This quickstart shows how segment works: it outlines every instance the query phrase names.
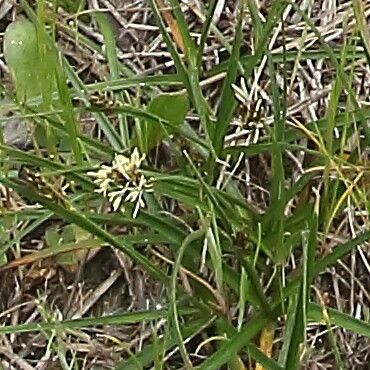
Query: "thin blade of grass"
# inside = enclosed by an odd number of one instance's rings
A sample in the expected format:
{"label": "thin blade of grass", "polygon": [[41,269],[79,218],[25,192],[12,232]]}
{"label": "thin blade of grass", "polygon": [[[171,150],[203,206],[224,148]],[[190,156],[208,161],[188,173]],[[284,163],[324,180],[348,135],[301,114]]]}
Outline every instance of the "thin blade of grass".
{"label": "thin blade of grass", "polygon": [[285,123],[285,118],[283,114],[284,109],[283,106],[287,102],[281,102],[280,94],[276,79],[275,70],[270,57],[268,61],[271,84],[273,98],[274,116],[274,126],[272,132],[272,140],[273,144],[271,154],[271,168],[272,172],[270,192],[270,202],[269,207],[264,217],[264,225],[270,236],[274,238],[274,244],[273,251],[275,263],[283,263],[286,259],[290,251],[285,248],[284,241],[284,225],[285,221],[284,212],[286,202],[285,177],[285,171],[283,159],[283,153],[279,144],[285,141],[284,135]]}
{"label": "thin blade of grass", "polygon": [[249,343],[247,346],[248,351],[251,357],[262,366],[264,370],[283,370],[284,368],[279,366],[275,361],[268,357],[257,347],[252,343]]}
{"label": "thin blade of grass", "polygon": [[[40,215],[33,220],[31,220],[27,216],[26,220],[31,222],[24,229],[20,230],[10,239],[4,244],[0,248],[0,256],[4,256],[8,249],[20,242],[23,238],[29,234],[45,222],[52,217],[52,213],[48,211],[48,213]],[[19,218],[19,212],[11,215],[3,214],[2,213],[1,218],[9,216],[12,217],[17,217],[17,221]]]}
{"label": "thin blade of grass", "polygon": [[166,29],[166,25],[164,23],[159,9],[155,0],[150,0],[149,2],[158,25],[164,40],[171,55],[175,65],[177,73],[189,93],[191,91],[188,78],[186,69],[179,54],[173,44],[170,36]]}
{"label": "thin blade of grass", "polygon": [[168,315],[169,319],[172,323],[176,335],[177,341],[182,358],[187,369],[192,369],[193,367],[186,349],[181,331],[180,326],[177,303],[176,297],[177,285],[177,276],[180,269],[183,256],[188,246],[195,241],[203,237],[205,232],[204,227],[198,230],[193,232],[186,237],[177,252],[176,260],[173,269],[171,279],[171,283],[169,293],[169,303],[170,307]]}
{"label": "thin blade of grass", "polygon": [[71,170],[71,168],[57,162],[31,154],[22,150],[13,148],[5,145],[0,144],[0,150],[2,151],[3,155],[7,155],[13,163],[18,161],[22,164],[29,164],[34,166],[38,166],[42,168],[47,168],[52,171],[64,171],[64,174],[67,179],[75,182],[82,186],[85,190],[90,191],[94,189],[94,184],[89,179],[82,175],[73,171],[73,166]]}
{"label": "thin blade of grass", "polygon": [[196,67],[197,50],[194,42],[191,37],[189,29],[186,22],[185,17],[181,9],[181,6],[178,0],[169,0],[169,4],[171,5],[172,11],[174,15],[176,20],[177,26],[181,34],[185,51],[185,56],[189,63],[191,67]]}
{"label": "thin blade of grass", "polygon": [[[208,250],[211,258],[213,270],[214,270],[217,290],[222,294],[224,281],[223,277],[222,258],[223,253],[222,248],[220,241],[219,228],[217,224],[216,217],[211,204],[211,212],[210,218],[211,218],[209,227],[207,227],[206,236]],[[203,222],[206,223],[205,218]]]}
{"label": "thin blade of grass", "polygon": [[[116,113],[123,113],[133,117],[144,119],[151,124],[157,124],[167,126],[169,126],[173,131],[178,132],[185,136],[189,140],[198,144],[209,151],[211,150],[208,143],[203,140],[187,130],[185,130],[174,123],[168,121],[141,108],[135,107],[128,104],[124,104],[113,108],[109,108],[108,111]],[[94,112],[98,112],[102,110],[92,107],[87,107],[86,110]]]}
{"label": "thin blade of grass", "polygon": [[331,253],[319,260],[315,262],[314,269],[314,275],[316,275],[324,270],[328,267],[335,264],[337,261],[345,256],[358,246],[363,243],[370,240],[370,231],[366,231],[360,234],[355,238],[343,244],[337,246],[333,248]]}
{"label": "thin blade of grass", "polygon": [[161,33],[174,60],[177,71],[187,90],[189,97],[193,104],[199,116],[206,138],[207,143],[210,149],[210,154],[216,159],[216,155],[211,141],[213,127],[210,116],[211,110],[203,94],[199,83],[200,73],[199,69],[197,66],[197,51],[194,43],[192,39],[179,3],[177,0],[169,0],[173,13],[176,19],[178,28],[180,29],[183,39],[186,52],[186,57],[189,65],[187,69],[173,46],[169,35],[165,28],[158,9],[154,0],[150,0],[151,5],[158,22]]}
{"label": "thin blade of grass", "polygon": [[[308,49],[300,53],[300,60],[313,60],[330,59],[329,55],[327,51],[323,49],[317,49],[312,50]],[[288,62],[294,62],[298,55],[299,51],[292,50],[290,51],[286,51],[284,56],[282,52],[272,52],[271,57],[274,63],[282,63],[284,58]],[[228,67],[229,60],[227,59],[214,66],[208,71],[205,72],[205,77],[209,77],[217,75],[226,72]],[[254,60],[254,55],[240,55],[240,62],[244,69]],[[351,59],[354,58],[355,60],[362,59],[367,55],[361,50],[351,49]],[[342,49],[333,47],[331,51],[332,51],[334,58],[341,59]],[[231,52],[231,48],[227,51]]]}
{"label": "thin blade of grass", "polygon": [[311,29],[315,35],[318,39],[320,43],[327,53],[336,70],[340,72],[340,77],[344,87],[348,94],[352,105],[357,113],[359,113],[359,120],[365,136],[366,145],[370,145],[370,130],[367,124],[365,117],[363,116],[361,108],[359,104],[355,93],[351,85],[350,86],[350,81],[345,74],[338,66],[338,62],[330,46],[326,43],[324,38],[311,19],[292,1],[288,0],[288,1],[297,12],[297,13],[301,15],[303,19]]}
{"label": "thin blade of grass", "polygon": [[[114,92],[123,90],[135,87],[139,85],[150,88],[154,86],[158,86],[165,85],[177,87],[182,87],[183,85],[180,78],[174,74],[163,75],[135,76],[131,78],[120,78],[107,81],[98,82],[84,85],[87,93],[90,94],[103,91]],[[11,101],[2,101],[0,108],[0,112],[13,111],[19,110],[19,106]],[[42,96],[34,97],[27,100],[27,106],[31,107],[39,105],[42,101]],[[73,98],[79,97],[80,93],[74,87],[70,88],[70,93]],[[53,101],[57,101],[58,95],[55,91],[52,96]],[[8,90],[5,94],[9,95]]]}
{"label": "thin blade of grass", "polygon": [[[102,130],[108,141],[115,151],[121,151],[124,147],[121,138],[117,131],[109,120],[103,112],[99,111],[93,110],[94,115],[101,130]],[[63,62],[64,68],[69,79],[74,87],[78,97],[79,97],[89,108],[90,104],[88,96],[85,85],[78,76],[65,58],[64,57]]]}
{"label": "thin blade of grass", "polygon": [[[229,340],[224,342],[216,352],[209,357],[199,366],[199,370],[217,370],[221,368],[223,364],[228,363],[235,354],[249,343],[253,337],[269,323],[270,319],[265,316],[265,314],[260,314],[253,317],[248,323],[244,325],[240,332],[236,334]],[[280,308],[281,307],[277,307],[272,309],[273,315],[276,316]]]}
{"label": "thin blade of grass", "polygon": [[219,108],[217,114],[217,123],[214,131],[213,140],[213,144],[217,156],[220,155],[223,148],[224,138],[227,131],[236,106],[236,101],[232,87],[233,82],[234,83],[237,76],[238,67],[241,43],[243,34],[244,10],[244,1],[241,1],[238,11],[238,16],[235,37],[227,71],[225,79],[223,84]]}
{"label": "thin blade of grass", "polygon": [[157,279],[165,284],[168,282],[168,277],[147,258],[138,252],[132,247],[119,242],[117,238],[114,237],[90,219],[75,209],[67,209],[57,203],[38,194],[32,187],[23,185],[14,181],[2,178],[0,180],[4,185],[9,186],[29,200],[40,203],[45,207],[70,223],[75,224],[114,247],[124,252],[137,263],[147,270],[147,272]]}
{"label": "thin blade of grass", "polygon": [[[207,319],[197,319],[187,324],[182,327],[182,335],[187,338],[192,338],[199,334],[203,330],[207,328],[212,321],[213,320]],[[150,365],[152,363],[154,356],[154,351],[156,351],[156,344],[148,344],[141,352],[136,355],[136,360],[138,360],[143,368]],[[167,352],[168,351],[175,346],[177,342],[175,334],[173,331],[170,331],[168,337],[166,344],[162,336],[159,341],[158,346],[163,347],[163,351]],[[129,359],[116,366],[114,370],[138,370],[133,360]]]}
{"label": "thin blade of grass", "polygon": [[300,354],[300,344],[305,341],[306,337],[307,319],[307,311],[310,298],[310,286],[314,276],[314,272],[315,254],[317,242],[316,242],[318,227],[319,198],[318,197],[314,211],[307,229],[303,236],[303,267],[301,279],[301,283],[296,300],[296,310],[294,316],[294,323],[291,333],[288,351],[287,351],[285,367],[287,369],[295,369],[299,366]]}
{"label": "thin blade of grass", "polygon": [[262,36],[263,28],[263,26],[261,20],[259,16],[259,11],[256,2],[256,0],[247,0],[246,2],[250,14],[252,25],[252,29],[254,33],[254,46],[260,44],[260,40]]}
{"label": "thin blade of grass", "polygon": [[[77,30],[76,27],[71,26],[66,22],[56,20],[57,27],[76,40],[89,50],[93,51],[92,52],[104,57],[105,55],[103,46],[96,43],[90,38]],[[123,63],[119,62],[119,70],[121,74],[129,78],[135,78],[136,73],[131,70],[128,66]]]}
{"label": "thin blade of grass", "polygon": [[360,0],[352,0],[352,5],[358,29],[359,29],[361,37],[361,40],[364,46],[364,50],[368,63],[369,65],[370,63],[370,37],[369,30],[366,18],[365,17],[365,11],[363,2]]}
{"label": "thin blade of grass", "polygon": [[[117,54],[115,38],[111,25],[108,20],[105,14],[104,14],[98,12],[93,15],[98,24],[102,33],[104,40],[104,44],[106,49],[106,53],[109,67],[110,75],[110,79],[115,80],[119,79],[119,62]],[[127,121],[119,114],[119,124],[123,146],[126,150],[128,148],[130,140],[128,129]],[[123,100],[123,94],[119,93],[118,95],[121,100]]]}
{"label": "thin blade of grass", "polygon": [[216,9],[218,2],[218,0],[211,0],[208,5],[207,8],[207,14],[205,17],[205,21],[203,24],[201,35],[198,47],[197,62],[197,66],[201,71],[202,62],[203,58],[203,54],[207,38],[208,37],[212,22],[214,13]]}
{"label": "thin blade of grass", "polygon": [[91,239],[78,242],[69,243],[47,248],[27,255],[20,258],[16,259],[1,267],[0,268],[0,272],[15,268],[20,266],[28,264],[44,259],[66,253],[73,252],[80,250],[86,250],[101,247],[102,242],[96,239],[94,240]]}
{"label": "thin blade of grass", "polygon": [[296,315],[298,307],[297,302],[298,297],[299,299],[299,295],[296,289],[288,298],[289,302],[287,311],[286,322],[284,328],[284,337],[283,341],[282,346],[279,352],[278,361],[279,365],[285,368],[286,366],[288,356],[292,356],[291,355],[290,349],[293,342],[293,336],[295,329]]}
{"label": "thin blade of grass", "polygon": [[254,293],[255,297],[258,299],[259,305],[265,316],[269,317],[273,317],[270,304],[265,295],[257,273],[253,265],[248,258],[243,258],[243,265],[251,283],[250,287]]}
{"label": "thin blade of grass", "polygon": [[[37,261],[61,254],[67,253],[80,250],[85,250],[93,248],[104,247],[108,245],[96,239],[89,239],[89,240],[58,245],[37,251],[12,261],[0,267],[0,272]],[[137,235],[127,235],[122,237],[118,237],[119,241],[127,245],[141,244],[163,244],[168,242],[168,239],[160,235],[151,233]],[[5,246],[0,249],[0,255],[6,251],[5,247],[9,247],[18,242],[26,235],[48,219],[42,218],[34,222],[27,228],[24,229],[20,235],[8,242]]]}
{"label": "thin blade of grass", "polygon": [[[159,310],[153,310],[133,312],[128,312],[124,314],[98,317],[90,317],[72,320],[66,320],[58,322],[46,322],[22,324],[9,326],[0,326],[0,334],[24,333],[31,332],[37,332],[47,330],[55,330],[56,328],[71,329],[82,328],[100,325],[126,325],[143,322],[144,321],[150,321],[160,319],[166,317],[167,313],[167,309],[163,309]],[[179,308],[179,312],[183,315],[191,315],[198,312],[191,308]]]}
{"label": "thin blade of grass", "polygon": [[[326,309],[329,316],[332,324],[366,337],[370,339],[370,323],[363,320],[359,320],[348,314],[342,313],[335,309],[327,307]],[[308,318],[312,321],[318,322],[320,323],[324,322],[323,313],[323,308],[320,304],[310,303],[308,307]]]}
{"label": "thin blade of grass", "polygon": [[166,6],[163,0],[155,0],[162,14],[163,18],[167,24],[171,31],[173,39],[180,50],[184,53],[186,53],[186,51],[182,34],[179,28],[175,19],[173,18],[171,10],[167,7]]}
{"label": "thin blade of grass", "polygon": [[278,0],[273,2],[264,26],[261,33],[261,37],[258,45],[256,45],[255,51],[249,62],[245,64],[245,68],[244,77],[247,81],[251,76],[253,71],[257,64],[265,54],[268,44],[268,40],[275,26],[277,21],[288,4],[288,2],[283,0]]}

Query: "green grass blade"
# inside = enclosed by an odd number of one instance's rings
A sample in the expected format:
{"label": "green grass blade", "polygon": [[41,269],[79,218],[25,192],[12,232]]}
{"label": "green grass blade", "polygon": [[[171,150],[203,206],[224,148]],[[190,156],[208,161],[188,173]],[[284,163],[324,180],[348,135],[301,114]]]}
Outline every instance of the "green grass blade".
{"label": "green grass blade", "polygon": [[173,269],[171,278],[171,282],[169,294],[169,303],[170,307],[169,314],[169,319],[172,323],[175,330],[177,341],[182,358],[187,369],[192,369],[193,367],[189,358],[184,342],[181,331],[180,326],[177,303],[176,297],[177,281],[177,277],[180,269],[183,256],[186,250],[190,244],[204,236],[205,230],[202,228],[188,235],[184,240],[178,251]]}
{"label": "green grass blade", "polygon": [[[309,59],[314,61],[324,59],[331,59],[326,49],[308,49],[300,53],[296,50],[287,51],[284,53],[280,52],[276,52],[270,55],[274,63],[282,63],[284,59],[288,62],[295,62],[298,56],[300,56],[300,60],[303,61]],[[219,64],[212,67],[209,71],[205,72],[205,77],[210,77],[227,71],[229,60],[227,59]],[[254,61],[254,55],[240,55],[240,62],[243,68],[245,68]],[[361,50],[357,50],[354,48],[349,51],[351,51],[351,55],[350,59],[354,58],[356,60],[363,59],[367,55]],[[335,47],[331,49],[332,55],[334,58],[339,59],[341,58],[342,48]],[[231,46],[228,51],[232,52],[231,51]]]}
{"label": "green grass blade", "polygon": [[75,224],[85,230],[99,238],[114,247],[124,252],[137,263],[143,266],[153,277],[166,284],[168,281],[168,277],[147,258],[138,252],[131,246],[127,246],[119,242],[117,238],[116,238],[100,227],[100,226],[78,211],[74,209],[67,209],[60,205],[56,202],[39,195],[32,187],[23,185],[14,181],[6,179],[0,179],[2,183],[13,188],[16,191],[32,201],[40,203],[45,207],[70,223]]}
{"label": "green grass blade", "polygon": [[310,287],[314,274],[314,269],[316,245],[317,244],[316,240],[318,228],[318,201],[309,224],[307,232],[303,234],[303,269],[301,279],[301,284],[298,293],[298,295],[295,300],[296,308],[294,315],[294,322],[290,339],[289,347],[287,353],[285,368],[290,370],[294,370],[299,366],[300,352],[300,344],[305,341],[307,322],[307,308],[309,303],[310,291]]}
{"label": "green grass blade", "polygon": [[[108,92],[117,92],[139,86],[150,88],[157,86],[166,85],[176,87],[182,87],[183,85],[180,78],[175,74],[162,74],[164,75],[135,76],[131,78],[120,78],[107,81],[98,82],[84,85],[85,90],[87,94],[91,94],[95,92],[107,91]],[[11,101],[7,101],[1,103],[0,111],[15,111],[19,110],[19,106]],[[42,96],[35,96],[27,100],[27,106],[31,107],[39,105],[42,101]],[[71,97],[79,97],[81,92],[72,87],[70,90]],[[55,91],[52,95],[53,102],[58,100],[58,95]],[[7,90],[7,95],[10,95]]]}
{"label": "green grass blade", "polygon": [[[229,340],[225,341],[216,352],[209,357],[199,366],[198,370],[216,370],[221,369],[222,365],[230,361],[235,354],[249,343],[253,337],[269,323],[270,319],[265,316],[264,314],[260,314],[253,317],[248,323],[244,325],[240,332],[236,334]],[[272,310],[275,317],[279,309],[279,308]]]}
{"label": "green grass blade", "polygon": [[[153,310],[133,312],[127,312],[127,313],[102,317],[89,317],[80,319],[66,320],[59,322],[46,322],[22,324],[7,326],[0,326],[0,334],[24,333],[31,332],[37,332],[47,330],[54,330],[57,328],[70,329],[83,328],[100,325],[126,325],[143,322],[144,321],[150,321],[160,319],[166,317],[168,310],[162,309],[160,310]],[[191,315],[197,312],[193,309],[184,308],[184,309],[180,308],[179,311],[183,315]]]}
{"label": "green grass blade", "polygon": [[354,13],[357,26],[360,32],[362,44],[363,44],[365,53],[367,58],[368,64],[370,64],[370,38],[369,31],[366,18],[365,15],[365,11],[363,2],[360,0],[352,0],[352,5]]}
{"label": "green grass blade", "polygon": [[275,26],[277,21],[288,4],[285,0],[277,0],[273,2],[264,26],[261,33],[262,35],[257,46],[256,46],[254,54],[251,58],[248,63],[245,64],[245,70],[244,75],[245,79],[249,79],[251,76],[254,69],[264,55],[266,51],[268,43],[268,40]]}
{"label": "green grass blade", "polygon": [[200,71],[201,69],[203,57],[203,54],[207,38],[212,24],[214,12],[215,12],[218,1],[219,0],[211,0],[208,5],[207,10],[207,15],[205,16],[205,20],[203,24],[200,40],[198,47],[197,58],[197,66]]}
{"label": "green grass blade", "polygon": [[62,164],[54,161],[31,154],[19,149],[17,149],[0,144],[0,149],[4,155],[8,156],[13,163],[17,161],[22,164],[27,164],[35,166],[38,166],[42,168],[46,168],[52,171],[64,171],[65,176],[69,181],[74,181],[83,187],[85,190],[90,191],[94,189],[94,185],[91,180],[80,174],[74,172],[73,168],[68,168]]}
{"label": "green grass blade", "polygon": [[179,54],[174,46],[170,36],[166,29],[166,26],[163,20],[155,0],[149,0],[150,4],[152,10],[159,28],[161,32],[163,38],[170,53],[174,62],[178,76],[179,76],[187,90],[189,92],[191,91],[187,74],[186,68]]}
{"label": "green grass blade", "polygon": [[[110,112],[126,114],[130,116],[146,120],[149,124],[159,125],[160,128],[163,123],[164,126],[168,126],[172,131],[180,133],[193,142],[201,146],[209,151],[211,150],[208,143],[198,137],[191,132],[189,132],[180,127],[180,129],[176,123],[174,123],[166,120],[143,109],[132,106],[128,104],[123,104],[117,107],[108,109]],[[98,112],[102,110],[95,108],[86,108],[86,110],[93,112]]]}
{"label": "green grass blade", "polygon": [[191,100],[199,116],[206,138],[212,156],[216,158],[215,153],[211,144],[211,131],[213,130],[213,126],[210,117],[211,110],[202,92],[199,82],[200,71],[197,66],[197,54],[195,45],[191,37],[179,4],[178,0],[170,0],[170,4],[176,19],[177,25],[181,31],[184,43],[186,55],[189,64],[188,68],[186,68],[172,42],[161,16],[158,8],[154,0],[149,0],[160,29],[160,30],[170,52],[175,64],[177,72],[181,78]]}
{"label": "green grass blade", "polygon": [[[104,133],[108,141],[115,151],[119,151],[123,149],[123,144],[121,139],[117,131],[107,117],[102,112],[94,110],[94,115],[100,128]],[[65,58],[63,60],[63,65],[66,71],[68,78],[71,82],[75,89],[78,93],[77,95],[87,106],[91,106],[90,105],[85,85],[84,84]]]}
{"label": "green grass blade", "polygon": [[197,49],[194,42],[191,37],[189,29],[186,22],[185,17],[181,9],[181,6],[178,0],[169,0],[169,4],[171,5],[172,11],[175,17],[177,25],[181,33],[184,42],[185,52],[185,57],[187,58],[189,65],[193,68],[195,68],[197,64]]}
{"label": "green grass blade", "polygon": [[256,0],[248,0],[246,1],[249,12],[251,19],[252,25],[252,29],[254,33],[254,45],[259,45],[261,37],[262,37],[263,27],[261,20],[259,16],[259,10],[257,6]]}
{"label": "green grass blade", "polygon": [[264,370],[283,370],[284,368],[279,366],[275,361],[268,357],[257,347],[252,343],[249,343],[247,346],[248,351],[251,357],[257,362],[263,366]]}
{"label": "green grass blade", "polygon": [[236,106],[236,101],[232,87],[232,85],[235,81],[237,76],[238,67],[240,50],[243,32],[244,8],[244,1],[241,1],[238,11],[238,17],[234,41],[227,72],[223,85],[219,108],[217,115],[217,123],[213,137],[213,144],[217,156],[220,155],[223,148],[224,138],[227,131]]}
{"label": "green grass blade", "polygon": [[[47,214],[43,214],[38,217],[34,220],[32,220],[28,226],[21,230],[4,244],[0,248],[0,256],[4,255],[7,251],[10,248],[14,245],[18,243],[26,236],[49,219],[54,215],[50,212],[45,213]],[[1,215],[1,217],[7,216],[5,215]]]}
{"label": "green grass blade", "polygon": [[[182,331],[182,335],[187,338],[191,338],[196,336],[198,334],[208,326],[210,321],[209,319],[196,319],[187,324],[183,326]],[[155,344],[148,344],[141,352],[136,355],[136,360],[138,360],[143,368],[147,367],[152,363],[156,349]],[[169,339],[165,344],[163,338],[159,339],[157,346],[162,347],[164,351],[168,351],[177,344],[175,334],[173,331],[169,333]],[[115,370],[137,370],[134,360],[130,359],[119,364],[115,368]]]}
{"label": "green grass blade", "polygon": [[270,58],[268,58],[273,99],[274,115],[274,126],[272,132],[272,140],[273,144],[271,154],[271,168],[272,172],[270,194],[270,202],[268,210],[264,217],[264,224],[265,230],[274,240],[274,245],[273,249],[275,263],[284,263],[290,251],[284,244],[284,225],[285,221],[284,212],[286,202],[285,177],[285,172],[283,158],[283,153],[279,144],[280,142],[284,142],[285,120],[283,114],[285,102],[281,102],[279,90],[276,79],[274,67]]}
{"label": "green grass blade", "polygon": [[370,240],[370,231],[365,231],[353,239],[343,244],[337,246],[333,248],[331,253],[319,260],[315,262],[314,269],[314,275],[316,275],[323,271],[328,267],[335,264],[337,261],[345,256],[361,244],[369,240]]}
{"label": "green grass blade", "polygon": [[287,363],[288,356],[292,356],[291,351],[292,345],[294,341],[293,337],[295,330],[295,326],[297,311],[298,310],[297,299],[299,298],[299,294],[296,289],[288,298],[289,302],[286,317],[286,322],[284,326],[284,334],[282,346],[279,352],[278,363],[285,368]]}
{"label": "green grass blade", "polygon": [[260,308],[264,313],[267,317],[273,317],[270,305],[265,295],[257,273],[253,265],[249,260],[248,258],[244,258],[243,261],[243,265],[248,276],[250,280],[251,286],[250,284],[252,291],[253,291],[255,296],[258,300]]}
{"label": "green grass blade", "polygon": [[[342,313],[335,309],[331,308],[326,308],[328,314],[330,318],[330,321],[332,324],[366,337],[370,339],[370,323],[363,320],[357,319],[348,314]],[[310,303],[308,307],[308,318],[313,321],[321,323],[324,321],[323,316],[323,309],[319,304]]]}
{"label": "green grass blade", "polygon": [[349,96],[351,103],[355,109],[359,114],[359,119],[363,130],[365,135],[366,145],[370,145],[370,130],[367,124],[365,117],[363,116],[361,108],[357,100],[356,94],[353,90],[352,86],[350,85],[350,81],[343,71],[339,68],[338,69],[339,64],[331,48],[325,41],[322,35],[313,22],[302,10],[297,7],[297,5],[289,0],[289,2],[295,10],[299,13],[318,39],[320,43],[327,53],[333,65],[340,74],[341,81],[343,85]]}
{"label": "green grass blade", "polygon": [[[98,12],[93,15],[98,24],[102,33],[104,40],[108,62],[110,74],[110,78],[113,80],[117,80],[119,77],[119,61],[117,55],[116,45],[115,38],[111,25],[108,20],[105,14],[99,13]],[[123,147],[127,149],[129,145],[130,139],[127,125],[127,121],[119,114],[119,122],[121,134],[121,139],[123,143]],[[123,94],[119,93],[118,95],[121,100],[123,100]]]}

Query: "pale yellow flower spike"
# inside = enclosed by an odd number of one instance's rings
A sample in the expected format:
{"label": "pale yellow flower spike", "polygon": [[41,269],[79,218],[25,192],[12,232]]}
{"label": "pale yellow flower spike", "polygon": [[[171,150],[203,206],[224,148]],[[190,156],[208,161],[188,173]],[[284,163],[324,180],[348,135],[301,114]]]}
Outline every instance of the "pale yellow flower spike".
{"label": "pale yellow flower spike", "polygon": [[[134,148],[130,157],[116,153],[110,166],[103,165],[95,172],[88,172],[88,175],[95,178],[94,183],[97,187],[94,192],[104,195],[112,205],[113,211],[123,210],[122,202],[130,202],[135,204],[132,217],[136,217],[140,209],[146,206],[145,202],[143,198],[145,192],[153,192],[152,185],[153,178],[148,179],[140,172],[140,167],[145,158],[145,154],[140,155],[138,148]],[[117,176],[118,172],[121,176]]]}

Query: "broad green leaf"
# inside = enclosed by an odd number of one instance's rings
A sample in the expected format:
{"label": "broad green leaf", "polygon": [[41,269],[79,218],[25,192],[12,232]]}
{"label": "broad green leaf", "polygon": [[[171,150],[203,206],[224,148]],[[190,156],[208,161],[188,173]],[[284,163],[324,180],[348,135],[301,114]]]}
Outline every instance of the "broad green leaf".
{"label": "broad green leaf", "polygon": [[16,89],[17,99],[21,102],[25,102],[28,98],[40,95],[42,91],[38,79],[34,77],[38,72],[39,61],[38,56],[38,51],[37,34],[36,29],[32,22],[25,19],[21,19],[10,24],[7,28],[4,37],[4,57],[12,73],[13,79]]}
{"label": "broad green leaf", "polygon": [[155,97],[150,103],[148,107],[148,112],[167,121],[172,123],[172,128],[167,127],[166,129],[159,123],[144,121],[142,129],[142,141],[144,145],[143,151],[147,153],[152,148],[158,144],[164,137],[174,132],[174,128],[179,127],[184,123],[185,117],[189,109],[189,101],[187,95],[183,94],[171,94],[162,94]]}
{"label": "broad green leaf", "polygon": [[49,247],[53,247],[58,245],[61,239],[60,233],[53,229],[48,229],[45,233],[45,240],[47,244]]}

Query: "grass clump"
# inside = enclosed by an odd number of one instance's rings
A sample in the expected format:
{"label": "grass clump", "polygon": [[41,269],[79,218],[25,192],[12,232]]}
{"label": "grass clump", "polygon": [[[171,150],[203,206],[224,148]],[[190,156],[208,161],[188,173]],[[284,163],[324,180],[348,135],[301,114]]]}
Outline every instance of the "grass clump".
{"label": "grass clump", "polygon": [[[328,9],[320,1],[307,8],[282,0],[263,5],[250,0],[221,5],[217,1],[190,6],[175,0],[125,3],[125,10],[112,1],[102,1],[102,8],[90,8],[88,3],[38,1],[36,5],[23,0],[3,15],[5,77],[2,81],[0,163],[1,167],[0,270],[2,277],[0,314],[3,319],[0,350],[3,366],[40,366],[40,360],[62,369],[90,367],[122,369],[172,368],[229,369],[296,369],[317,366],[342,369],[366,367],[369,360],[369,287],[367,169],[368,128],[367,87],[368,38],[359,1]],[[15,122],[23,128],[22,136],[15,132]]]}

